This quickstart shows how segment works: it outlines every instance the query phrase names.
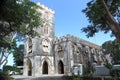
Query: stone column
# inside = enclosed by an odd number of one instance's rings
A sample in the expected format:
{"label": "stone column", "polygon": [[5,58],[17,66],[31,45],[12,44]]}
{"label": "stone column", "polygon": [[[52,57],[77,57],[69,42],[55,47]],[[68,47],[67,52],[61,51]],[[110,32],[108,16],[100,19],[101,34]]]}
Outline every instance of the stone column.
{"label": "stone column", "polygon": [[27,60],[28,59],[24,58],[24,63],[23,70],[23,74],[24,76],[28,76],[28,69]]}
{"label": "stone column", "polygon": [[70,41],[66,43],[66,52],[65,50],[66,54],[67,62],[66,67],[66,71],[68,75],[71,70],[71,66],[72,68],[71,64],[73,61],[71,59],[72,55],[72,51],[71,46],[72,43]]}

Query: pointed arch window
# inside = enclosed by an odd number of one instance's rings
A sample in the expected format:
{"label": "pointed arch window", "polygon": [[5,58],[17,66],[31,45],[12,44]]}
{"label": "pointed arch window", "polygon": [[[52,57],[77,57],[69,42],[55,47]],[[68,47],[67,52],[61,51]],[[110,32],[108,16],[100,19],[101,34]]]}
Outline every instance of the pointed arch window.
{"label": "pointed arch window", "polygon": [[59,57],[63,57],[63,50],[61,45],[58,45],[58,50],[57,48],[58,55]]}
{"label": "pointed arch window", "polygon": [[44,29],[44,33],[47,34],[48,34],[48,24],[45,24]]}
{"label": "pointed arch window", "polygon": [[42,43],[43,47],[43,51],[48,53],[49,51],[50,53],[50,43],[48,39],[43,39]]}

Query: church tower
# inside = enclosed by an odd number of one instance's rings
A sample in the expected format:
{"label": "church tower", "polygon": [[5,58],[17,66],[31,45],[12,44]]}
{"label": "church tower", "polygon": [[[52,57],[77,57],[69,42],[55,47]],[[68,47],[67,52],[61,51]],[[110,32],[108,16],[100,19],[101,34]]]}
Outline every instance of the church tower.
{"label": "church tower", "polygon": [[24,70],[23,75],[30,76],[39,76],[45,74],[53,74],[55,72],[54,65],[54,60],[53,47],[51,46],[53,46],[52,42],[53,44],[54,34],[54,13],[55,15],[54,11],[43,5],[39,3],[36,4],[42,8],[40,8],[36,10],[41,13],[42,22],[42,26],[38,26],[40,27],[35,30],[40,34],[40,38],[36,37],[34,38],[28,37],[26,42],[25,44],[24,59]]}
{"label": "church tower", "polygon": [[84,40],[70,35],[67,35],[59,38],[55,37],[54,30],[54,18],[55,12],[51,9],[39,3],[36,4],[41,7],[37,9],[36,10],[41,13],[40,17],[42,21],[42,25],[35,29],[40,35],[40,37],[36,37],[32,38],[28,36],[29,37],[26,37],[25,47],[24,54],[24,62],[23,75],[28,76],[36,76],[53,74],[62,74],[67,75],[71,73],[71,70],[73,70],[75,66],[76,67],[80,70],[76,72],[81,72],[80,74],[82,74],[82,68],[83,66],[89,70],[90,70],[89,72],[93,73],[93,63],[97,64],[98,65],[103,65],[106,60],[102,51],[101,52],[101,47],[95,44]]}

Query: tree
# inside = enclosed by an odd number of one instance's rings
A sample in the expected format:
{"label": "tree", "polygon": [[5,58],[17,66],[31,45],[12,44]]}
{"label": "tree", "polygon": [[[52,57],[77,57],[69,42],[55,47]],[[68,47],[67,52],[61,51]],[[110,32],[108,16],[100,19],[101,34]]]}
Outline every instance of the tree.
{"label": "tree", "polygon": [[[9,35],[12,31],[12,33],[14,32],[22,34],[24,36],[25,34],[33,36],[35,35],[35,32],[33,28],[36,27],[37,27],[41,24],[40,21],[40,13],[37,12],[36,9],[38,7],[35,3],[31,2],[28,0],[6,0],[2,6],[0,8],[1,8],[0,17],[0,27],[1,25],[0,32],[1,32],[0,36],[0,40],[4,40],[2,39],[7,35]],[[28,24],[27,26],[26,28],[26,24]]]}
{"label": "tree", "polygon": [[16,66],[23,66],[23,62],[24,54],[24,45],[22,44],[20,45],[18,45],[20,46],[16,48],[13,53],[14,62]]}
{"label": "tree", "polygon": [[86,26],[88,27],[82,28],[83,33],[84,32],[87,33],[87,37],[95,36],[94,35],[94,34],[100,31],[104,31],[104,33],[106,33],[110,31],[111,30],[113,35],[114,35],[119,43],[120,43],[120,0],[91,0],[91,1],[87,3],[87,8],[83,9],[82,12],[85,13],[88,18],[90,25]]}
{"label": "tree", "polygon": [[33,37],[34,36],[38,35],[36,31],[34,31],[36,30],[34,29],[43,24],[41,24],[42,21],[40,20],[42,20],[40,16],[42,14],[35,10],[38,8],[41,8],[34,3],[28,0],[1,0],[0,3],[0,11],[1,9],[0,14],[0,65],[4,64],[4,66],[7,62],[7,59],[10,53],[12,53],[16,47],[16,42],[20,40],[23,40],[26,35]]}
{"label": "tree", "polygon": [[11,40],[11,37],[10,39],[7,35],[4,39],[4,40],[1,45],[0,48],[0,67],[2,65],[6,65],[8,61],[7,59],[9,55],[13,52],[13,48],[14,50],[16,46],[16,42]]}
{"label": "tree", "polygon": [[120,52],[120,47],[117,41],[115,40],[113,41],[107,41],[102,44],[102,48],[104,51],[104,53],[109,54],[110,54],[113,60],[113,64],[120,64],[120,54],[119,56]]}

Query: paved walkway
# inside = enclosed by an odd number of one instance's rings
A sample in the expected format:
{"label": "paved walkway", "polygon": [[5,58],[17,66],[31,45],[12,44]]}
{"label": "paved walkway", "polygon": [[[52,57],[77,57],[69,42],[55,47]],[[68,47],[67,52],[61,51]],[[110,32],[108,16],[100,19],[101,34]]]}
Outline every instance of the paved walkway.
{"label": "paved walkway", "polygon": [[[16,75],[11,76],[16,79],[15,80],[73,80],[71,79],[70,78],[70,77],[62,75],[42,75],[38,77],[30,76]],[[68,79],[68,78],[69,78],[70,79]]]}

